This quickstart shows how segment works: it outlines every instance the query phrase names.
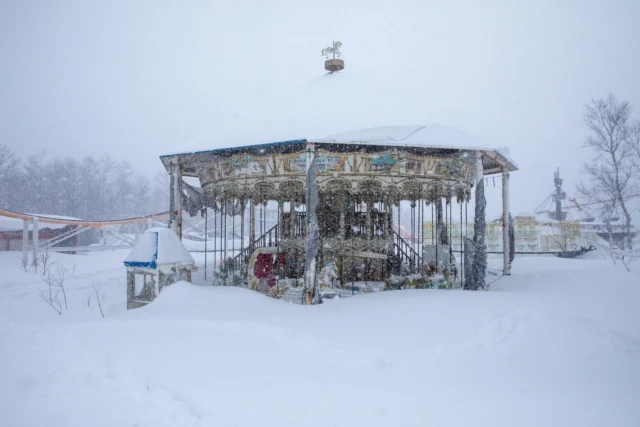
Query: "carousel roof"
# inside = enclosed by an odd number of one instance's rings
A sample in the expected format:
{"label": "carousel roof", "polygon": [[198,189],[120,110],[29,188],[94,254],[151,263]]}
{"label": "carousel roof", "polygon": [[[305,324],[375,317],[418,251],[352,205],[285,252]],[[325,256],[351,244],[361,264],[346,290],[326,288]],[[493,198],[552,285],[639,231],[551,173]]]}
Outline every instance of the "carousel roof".
{"label": "carousel roof", "polygon": [[[452,150],[477,149],[490,153],[498,163],[506,165],[511,170],[516,170],[517,166],[508,156],[508,150],[495,148],[494,144],[454,128],[435,124],[427,125],[414,125],[425,121],[420,105],[431,101],[417,98],[405,85],[398,85],[393,81],[386,81],[383,85],[371,79],[357,77],[345,71],[326,74],[313,80],[307,84],[276,99],[265,100],[238,114],[228,123],[207,134],[182,145],[171,153],[161,157],[166,165],[169,158],[177,155],[190,157],[196,155],[267,148],[276,150],[283,145],[302,144],[306,142],[409,147]],[[393,124],[388,127],[381,124]]]}

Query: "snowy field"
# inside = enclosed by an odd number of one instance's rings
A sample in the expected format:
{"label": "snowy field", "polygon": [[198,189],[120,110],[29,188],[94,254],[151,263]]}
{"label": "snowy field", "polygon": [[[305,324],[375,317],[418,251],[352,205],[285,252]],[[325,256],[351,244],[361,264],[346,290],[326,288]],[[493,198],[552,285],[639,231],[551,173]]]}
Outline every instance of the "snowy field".
{"label": "snowy field", "polygon": [[[126,312],[124,260],[127,250],[83,255],[54,254],[54,261],[70,270],[66,280],[68,307],[60,316],[41,300],[37,290],[46,286],[38,274],[20,271],[19,252],[0,252],[0,426],[100,427],[131,426],[483,426],[639,426],[640,418],[640,273],[627,273],[604,259],[565,260],[552,257],[516,257],[512,276],[494,282],[490,292],[419,290],[367,294],[309,307],[287,304],[244,289],[204,287],[180,282],[164,290],[157,301],[142,309]],[[93,284],[106,295],[103,319],[94,301],[87,307]]]}

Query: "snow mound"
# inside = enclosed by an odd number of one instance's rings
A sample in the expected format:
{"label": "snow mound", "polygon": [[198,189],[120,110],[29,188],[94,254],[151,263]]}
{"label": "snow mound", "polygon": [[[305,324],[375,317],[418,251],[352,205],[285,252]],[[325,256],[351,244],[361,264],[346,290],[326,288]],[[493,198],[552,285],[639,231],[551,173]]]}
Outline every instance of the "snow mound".
{"label": "snow mound", "polygon": [[[608,260],[569,260],[552,257],[518,256],[511,275],[493,283],[490,291],[422,290],[382,292],[341,299],[310,307],[284,303],[247,290],[231,287],[207,287],[181,282],[166,287],[153,303],[133,311],[125,311],[124,268],[111,251],[73,258],[72,254],[55,260],[62,263],[79,258],[78,277],[69,283],[69,310],[60,317],[38,299],[38,275],[20,270],[16,254],[0,253],[0,403],[3,426],[99,427],[130,426],[255,426],[265,423],[281,426],[467,426],[637,426],[640,415],[640,333],[640,276],[615,266]],[[97,275],[108,275],[109,302],[114,299],[121,310],[109,309],[105,319],[83,302]],[[489,258],[490,267],[499,266],[502,258]],[[30,321],[16,321],[16,316],[35,315]]]}

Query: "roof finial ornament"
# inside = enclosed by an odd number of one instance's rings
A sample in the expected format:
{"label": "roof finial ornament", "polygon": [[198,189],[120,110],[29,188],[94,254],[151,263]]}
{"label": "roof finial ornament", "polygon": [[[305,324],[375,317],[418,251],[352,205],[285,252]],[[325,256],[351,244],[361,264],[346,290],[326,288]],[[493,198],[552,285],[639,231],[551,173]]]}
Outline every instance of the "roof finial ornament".
{"label": "roof finial ornament", "polygon": [[[341,55],[340,49],[342,45],[342,41],[334,41],[332,46],[322,49],[322,55],[326,57],[327,59],[325,62],[325,69],[330,72],[340,71],[340,70],[344,69],[344,62],[342,59],[338,59]],[[332,59],[328,59],[329,55],[332,54]]]}

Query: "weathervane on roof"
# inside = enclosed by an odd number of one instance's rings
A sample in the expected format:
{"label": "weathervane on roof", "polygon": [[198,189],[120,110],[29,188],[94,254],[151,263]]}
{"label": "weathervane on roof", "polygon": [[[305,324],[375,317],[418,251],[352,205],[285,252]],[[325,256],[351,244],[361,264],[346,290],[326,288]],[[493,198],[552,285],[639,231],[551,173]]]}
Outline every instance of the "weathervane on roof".
{"label": "weathervane on roof", "polygon": [[[339,71],[344,69],[344,62],[342,59],[338,59],[341,55],[340,49],[342,45],[342,41],[334,41],[332,46],[322,49],[322,55],[328,59],[325,61],[325,70],[332,72]],[[332,54],[332,59],[329,59],[329,54]]]}

